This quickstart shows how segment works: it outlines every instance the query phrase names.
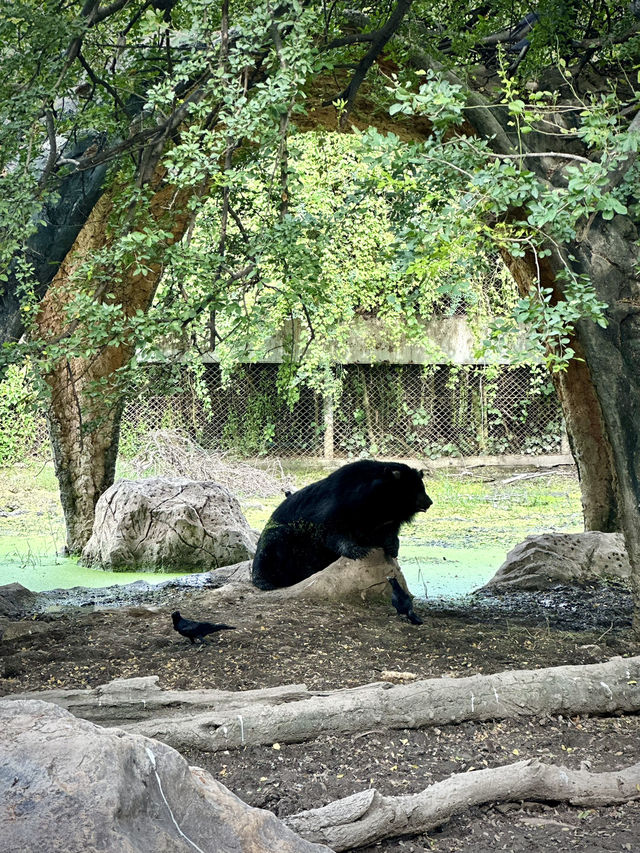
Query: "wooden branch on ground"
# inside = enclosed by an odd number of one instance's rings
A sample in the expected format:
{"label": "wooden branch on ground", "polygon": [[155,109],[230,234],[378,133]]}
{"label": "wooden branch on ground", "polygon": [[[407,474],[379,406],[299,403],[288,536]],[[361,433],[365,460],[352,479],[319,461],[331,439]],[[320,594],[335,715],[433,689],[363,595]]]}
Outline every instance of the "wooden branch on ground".
{"label": "wooden branch on ground", "polygon": [[[537,670],[522,670],[460,678],[438,678],[397,685],[385,682],[323,693],[305,693],[303,687],[292,686],[290,700],[284,694],[275,699],[280,704],[268,704],[267,691],[255,691],[261,695],[236,694],[232,706],[226,698],[220,707],[198,712],[198,701],[189,701],[188,693],[212,693],[216,691],[190,691],[183,694],[183,711],[162,716],[145,698],[139,701],[138,722],[123,722],[116,708],[110,717],[108,691],[103,691],[99,699],[102,725],[119,725],[131,732],[158,739],[178,749],[196,748],[215,751],[253,745],[304,742],[325,734],[350,734],[374,728],[411,729],[472,720],[508,719],[561,713],[571,715],[634,713],[640,710],[640,656],[630,658],[615,658],[602,664],[561,666]],[[28,696],[56,702],[51,690]],[[128,716],[133,717],[132,703],[129,699]]]}
{"label": "wooden branch on ground", "polygon": [[191,714],[206,711],[229,711],[255,703],[264,706],[286,702],[298,701],[312,696],[304,684],[296,684],[244,691],[229,691],[216,689],[176,690],[164,690],[158,686],[159,675],[124,679],[117,679],[95,688],[56,689],[10,695],[4,698],[16,700],[36,699],[53,703],[69,711],[78,717],[107,726],[124,725],[169,714],[173,717],[178,713]]}
{"label": "wooden branch on ground", "polygon": [[565,767],[544,764],[537,760],[525,760],[510,765],[454,775],[416,794],[401,796],[383,796],[374,789],[361,792],[319,808],[298,813],[284,819],[288,826],[308,841],[324,843],[337,852],[371,844],[385,838],[423,833],[443,824],[454,815],[476,805],[505,801],[534,800],[565,802],[575,805],[596,806],[626,802],[640,798],[640,762],[619,771],[592,773],[585,769],[573,770]]}

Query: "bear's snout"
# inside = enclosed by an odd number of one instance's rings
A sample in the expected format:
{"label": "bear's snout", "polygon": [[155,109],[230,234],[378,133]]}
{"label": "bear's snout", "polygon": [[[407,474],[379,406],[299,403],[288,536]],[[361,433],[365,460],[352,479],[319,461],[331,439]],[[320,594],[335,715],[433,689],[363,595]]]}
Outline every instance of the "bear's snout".
{"label": "bear's snout", "polygon": [[418,495],[417,506],[417,512],[426,512],[432,504],[433,502],[425,492],[423,495]]}

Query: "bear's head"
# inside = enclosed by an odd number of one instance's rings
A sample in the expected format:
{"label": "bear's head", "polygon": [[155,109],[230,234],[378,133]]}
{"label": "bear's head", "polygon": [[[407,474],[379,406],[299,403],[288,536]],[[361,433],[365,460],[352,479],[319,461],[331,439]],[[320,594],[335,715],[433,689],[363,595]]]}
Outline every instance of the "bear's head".
{"label": "bear's head", "polygon": [[395,518],[399,521],[408,521],[419,512],[425,512],[433,503],[426,492],[424,484],[424,471],[400,463],[386,465],[384,473],[384,480],[389,502]]}

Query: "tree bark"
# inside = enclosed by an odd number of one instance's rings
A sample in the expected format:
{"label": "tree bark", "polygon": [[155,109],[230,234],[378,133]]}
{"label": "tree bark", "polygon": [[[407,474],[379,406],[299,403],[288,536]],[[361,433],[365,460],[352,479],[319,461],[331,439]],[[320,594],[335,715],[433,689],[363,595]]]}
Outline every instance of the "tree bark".
{"label": "tree bark", "polygon": [[122,725],[137,722],[150,717],[173,716],[177,713],[201,713],[206,710],[223,711],[244,708],[249,704],[271,705],[311,698],[314,694],[309,692],[304,684],[297,684],[243,691],[229,691],[214,689],[184,690],[165,690],[158,686],[159,676],[140,677],[117,679],[95,688],[57,689],[16,694],[4,698],[15,700],[37,699],[49,702],[70,711],[74,716],[107,726]]}
{"label": "tree bark", "polygon": [[[128,363],[134,351],[135,340],[113,346],[104,346],[92,359],[79,357],[62,359],[45,378],[50,390],[50,403],[48,415],[56,475],[58,479],[67,533],[67,548],[70,553],[79,553],[91,534],[96,503],[101,494],[113,483],[118,446],[120,423],[125,398],[123,389],[118,383],[118,371]],[[36,322],[42,341],[55,341],[65,336],[72,326],[65,311],[81,284],[73,279],[76,268],[95,251],[108,245],[108,220],[112,210],[112,196],[105,193],[94,207],[72,248],[60,266],[39,308]],[[162,273],[162,266],[155,262],[143,276],[126,270],[119,271],[108,293],[96,293],[96,300],[118,305],[127,318],[139,310],[148,311]],[[151,220],[172,235],[170,242],[180,241],[189,223],[185,202],[192,191],[176,191],[162,182],[162,176],[158,174],[150,207]]]}
{"label": "tree bark", "polygon": [[[549,374],[562,408],[571,450],[576,466],[580,484],[585,531],[616,532],[620,529],[615,467],[600,402],[596,393],[591,371],[586,361],[580,340],[573,336],[570,343],[576,354],[568,363],[565,371]],[[511,273],[522,297],[527,294],[539,271],[541,287],[552,287],[555,302],[563,298],[556,281],[554,271],[544,259],[534,259],[529,252],[523,257],[515,258],[503,251],[502,257]]]}
{"label": "tree bark", "polygon": [[590,370],[609,444],[616,474],[615,485],[618,514],[631,567],[631,587],[634,600],[634,631],[640,635],[640,268],[638,252],[638,230],[628,217],[617,216],[609,222],[598,216],[588,229],[583,238],[572,247],[579,273],[588,273],[599,299],[607,303],[607,329],[585,319],[578,322],[576,332]]}
{"label": "tree bark", "polygon": [[[632,658],[616,658],[601,664],[514,671],[456,679],[441,678],[396,685],[384,682],[330,692],[305,694],[304,686],[294,685],[285,690],[274,705],[266,693],[235,694],[232,706],[211,691],[190,691],[177,695],[172,691],[163,699],[158,699],[154,690],[134,679],[132,688],[126,680],[116,692],[111,684],[93,691],[73,691],[70,703],[57,691],[46,691],[28,696],[50,701],[97,720],[103,725],[118,725],[130,732],[161,740],[179,750],[194,748],[211,752],[253,745],[305,742],[324,734],[347,734],[382,726],[391,729],[413,729],[472,720],[507,719],[560,713],[574,715],[632,713],[640,712],[640,656]],[[189,713],[167,714],[167,699],[189,708]],[[136,722],[123,722],[123,709],[127,718]]]}
{"label": "tree bark", "polygon": [[591,807],[632,801],[640,798],[640,763],[614,772],[592,773],[585,769],[574,770],[564,767],[545,764],[535,759],[522,761],[506,766],[456,774],[416,794],[395,797],[382,795],[373,789],[358,793],[323,807],[298,813],[283,819],[289,827],[308,841],[326,844],[336,851],[348,850],[377,842],[385,838],[423,833],[443,824],[454,815],[481,804],[525,800],[564,802]]}
{"label": "tree bark", "polygon": [[[566,260],[576,274],[588,277],[599,300],[606,304],[607,327],[603,328],[590,319],[581,319],[576,324],[573,345],[577,356],[585,361],[570,360],[565,373],[553,377],[565,413],[570,442],[581,478],[586,528],[606,531],[619,530],[623,532],[631,569],[630,584],[634,602],[633,629],[640,635],[640,269],[638,247],[638,229],[628,216],[616,216],[610,221],[598,215],[588,222],[579,237],[564,249]],[[541,286],[552,288],[556,300],[564,299],[563,285],[556,276],[563,262],[556,252],[549,258],[538,261]],[[510,265],[519,284],[526,286],[526,276],[518,263]],[[528,283],[535,278],[529,268]]]}
{"label": "tree bark", "polygon": [[[26,242],[24,249],[24,259],[32,268],[35,281],[35,294],[39,299],[44,296],[60,264],[69,251],[85,223],[92,209],[102,194],[107,168],[105,163],[93,168],[69,174],[57,179],[57,198],[47,200],[38,216],[39,225],[36,231]],[[0,345],[17,342],[25,331],[19,295],[20,281],[15,262],[8,271],[8,276],[0,291]],[[80,159],[91,146],[102,148],[106,141],[102,134],[89,132],[66,152],[69,159]],[[0,362],[0,377],[5,366]]]}

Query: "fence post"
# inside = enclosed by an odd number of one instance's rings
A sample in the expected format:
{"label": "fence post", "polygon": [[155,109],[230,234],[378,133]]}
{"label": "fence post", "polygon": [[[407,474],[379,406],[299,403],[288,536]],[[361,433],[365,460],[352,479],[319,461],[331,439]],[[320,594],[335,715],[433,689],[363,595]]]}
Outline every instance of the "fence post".
{"label": "fence post", "polygon": [[334,399],[332,394],[323,394],[322,398],[323,408],[323,425],[324,429],[323,438],[323,455],[325,459],[332,460],[334,457]]}

